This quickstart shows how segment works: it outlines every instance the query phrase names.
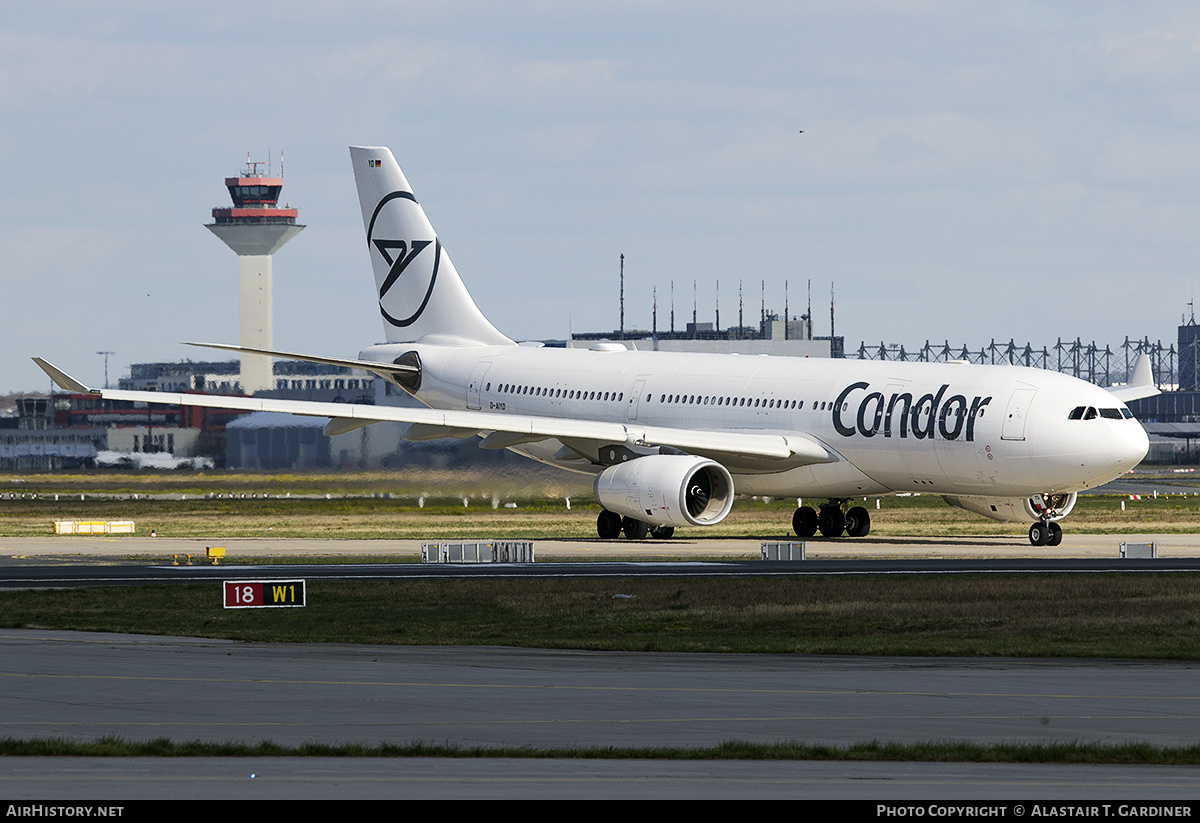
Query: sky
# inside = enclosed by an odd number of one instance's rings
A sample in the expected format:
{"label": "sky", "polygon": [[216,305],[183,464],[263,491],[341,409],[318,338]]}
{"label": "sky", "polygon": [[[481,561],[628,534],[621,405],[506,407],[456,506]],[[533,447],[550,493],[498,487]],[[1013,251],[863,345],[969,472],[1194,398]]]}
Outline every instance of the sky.
{"label": "sky", "polygon": [[1190,2],[1012,2],[831,0],[827,2],[307,2],[8,2],[0,19],[0,393],[49,388],[30,356],[41,355],[87,383],[103,383],[105,350],[112,382],[134,362],[212,357],[179,341],[237,342],[237,258],[202,226],[229,200],[223,182],[251,159],[284,163],[284,195],[307,228],[274,257],[276,348],[346,357],[383,338],[347,145],[390,146],[477,303],[497,328],[517,340],[617,328],[619,259],[625,254],[625,327],[650,328],[656,288],[659,329],[668,328],[672,282],[677,328],[691,317],[694,281],[699,321],[712,321],[718,291],[722,327],[736,323],[740,282],[747,324],[758,321],[764,284],[768,310],[803,312],[811,280],[815,334],[828,335],[830,290],[836,298],[836,331],[854,351],[861,341],[918,347],[928,339],[979,349],[993,340],[1053,346],[1058,338],[1120,345],[1126,337],[1171,340],[1194,295],[1200,209],[1200,7]]}

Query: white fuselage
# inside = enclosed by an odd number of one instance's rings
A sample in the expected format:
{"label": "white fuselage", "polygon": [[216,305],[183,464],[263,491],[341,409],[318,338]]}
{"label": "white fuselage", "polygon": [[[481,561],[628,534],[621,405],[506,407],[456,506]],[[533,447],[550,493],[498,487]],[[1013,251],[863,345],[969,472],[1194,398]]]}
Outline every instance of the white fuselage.
{"label": "white fuselage", "polygon": [[[1132,469],[1147,453],[1147,435],[1119,400],[1094,385],[1058,373],[1024,367],[812,359],[783,357],[514,347],[447,346],[400,343],[372,347],[361,353],[362,359],[388,363],[406,351],[417,351],[422,361],[422,384],[415,397],[434,409],[478,409],[493,413],[709,430],[800,435],[819,441],[836,459],[813,465],[765,464],[761,461],[725,461],[740,494],[843,497],[894,492],[1012,496],[1085,490],[1109,481]],[[557,440],[513,447],[530,458],[589,472],[603,468],[564,458]],[[1109,416],[1070,419],[1073,408],[1105,409]]]}

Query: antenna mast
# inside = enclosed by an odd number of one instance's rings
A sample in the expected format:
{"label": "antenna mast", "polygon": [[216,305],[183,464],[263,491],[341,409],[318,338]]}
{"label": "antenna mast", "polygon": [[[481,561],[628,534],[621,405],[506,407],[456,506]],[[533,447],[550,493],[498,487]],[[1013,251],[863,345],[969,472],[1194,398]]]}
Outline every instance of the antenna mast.
{"label": "antenna mast", "polygon": [[619,338],[622,342],[624,339],[624,278],[623,272],[624,266],[624,256],[622,252],[620,256],[620,327]]}
{"label": "antenna mast", "polygon": [[787,340],[788,338],[789,304],[788,299],[788,280],[785,278],[785,301],[784,324],[784,339]]}
{"label": "antenna mast", "polygon": [[715,329],[718,334],[720,331],[719,306],[719,279],[716,280],[715,303]]}
{"label": "antenna mast", "polygon": [[832,281],[829,285],[829,331],[830,345],[833,346],[833,339],[837,334],[833,329],[833,284]]}

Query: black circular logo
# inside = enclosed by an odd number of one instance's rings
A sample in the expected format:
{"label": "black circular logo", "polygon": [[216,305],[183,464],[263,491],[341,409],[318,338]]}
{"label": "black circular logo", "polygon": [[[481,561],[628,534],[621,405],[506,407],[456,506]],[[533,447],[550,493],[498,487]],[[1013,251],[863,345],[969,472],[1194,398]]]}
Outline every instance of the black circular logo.
{"label": "black circular logo", "polygon": [[[385,207],[392,203],[389,209],[421,209],[412,194],[405,191],[395,191],[382,198],[377,205],[369,223],[367,234],[368,245],[378,251],[389,267],[388,274],[380,285],[378,295],[381,313],[387,322],[396,327],[408,327],[420,317],[429,301],[436,281],[441,254],[441,246],[436,236],[429,240],[378,238],[374,235],[376,224]],[[432,259],[421,253],[433,245]],[[404,278],[394,295],[388,296],[402,277]],[[402,225],[410,221],[398,218],[395,223]],[[419,295],[421,300],[415,310],[411,310]],[[423,292],[421,288],[424,280],[428,280]],[[413,264],[420,257],[422,262]]]}

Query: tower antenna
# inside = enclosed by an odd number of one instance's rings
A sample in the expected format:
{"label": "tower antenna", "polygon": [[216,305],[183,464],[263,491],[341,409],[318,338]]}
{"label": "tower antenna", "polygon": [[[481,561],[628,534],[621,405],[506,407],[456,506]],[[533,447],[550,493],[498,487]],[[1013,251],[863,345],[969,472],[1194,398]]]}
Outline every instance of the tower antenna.
{"label": "tower antenna", "polygon": [[622,252],[620,256],[620,328],[619,339],[623,341],[624,337],[624,276],[623,272],[624,266],[624,256]]}
{"label": "tower antenna", "polygon": [[830,308],[831,326],[831,331],[830,333],[831,341],[832,346],[832,339],[835,335],[834,314],[834,309],[835,305],[834,298],[834,285],[831,280],[831,304]]}
{"label": "tower antenna", "polygon": [[109,356],[116,353],[113,351],[97,351],[96,354],[104,356],[104,377],[105,381],[104,385],[106,389],[109,388],[109,375],[108,368]]}

